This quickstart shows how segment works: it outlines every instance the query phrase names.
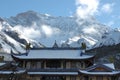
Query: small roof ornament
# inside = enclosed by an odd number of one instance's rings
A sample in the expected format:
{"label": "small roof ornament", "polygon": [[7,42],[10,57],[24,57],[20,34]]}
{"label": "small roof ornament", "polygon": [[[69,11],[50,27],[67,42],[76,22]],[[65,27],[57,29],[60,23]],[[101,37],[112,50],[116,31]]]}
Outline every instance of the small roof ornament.
{"label": "small roof ornament", "polygon": [[81,56],[85,53],[86,49],[86,47],[87,47],[85,42],[83,41],[81,44],[81,52],[80,56]]}
{"label": "small roof ornament", "polygon": [[54,44],[53,47],[54,48],[58,48],[59,47],[57,43],[56,44],[56,39]]}
{"label": "small roof ornament", "polygon": [[30,51],[31,45],[31,43],[27,43],[25,48],[26,50],[26,57]]}

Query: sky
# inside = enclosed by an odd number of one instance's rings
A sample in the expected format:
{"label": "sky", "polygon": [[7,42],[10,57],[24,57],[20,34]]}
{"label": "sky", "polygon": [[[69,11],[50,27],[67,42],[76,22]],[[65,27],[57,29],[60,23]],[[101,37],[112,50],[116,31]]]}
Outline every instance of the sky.
{"label": "sky", "polygon": [[94,17],[101,23],[109,26],[113,28],[120,28],[120,8],[118,7],[120,7],[119,3],[120,5],[120,0],[0,0],[0,17],[7,17],[7,18],[11,16],[15,16],[19,13],[24,12],[31,10],[32,10],[39,13],[45,14],[49,14],[55,16],[71,16],[76,15],[81,18],[89,18],[87,17],[92,16]]}

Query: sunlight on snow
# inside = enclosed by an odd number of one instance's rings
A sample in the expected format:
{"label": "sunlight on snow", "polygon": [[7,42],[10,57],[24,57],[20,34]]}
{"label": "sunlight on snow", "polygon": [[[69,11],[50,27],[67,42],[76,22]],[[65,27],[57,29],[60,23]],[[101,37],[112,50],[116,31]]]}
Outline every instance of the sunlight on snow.
{"label": "sunlight on snow", "polygon": [[46,25],[42,25],[41,29],[42,27],[42,32],[48,37],[50,37],[53,33],[53,31],[51,27]]}
{"label": "sunlight on snow", "polygon": [[18,25],[14,27],[14,30],[19,30],[19,32],[20,32],[25,36],[29,38],[32,38],[33,39],[39,36],[40,38],[41,36],[41,34],[39,30],[35,30],[34,28],[30,27],[25,27],[25,28],[22,26],[18,26]]}
{"label": "sunlight on snow", "polygon": [[91,34],[92,33],[97,33],[97,31],[93,28],[95,27],[87,27],[89,28],[84,28],[82,31],[85,33]]}

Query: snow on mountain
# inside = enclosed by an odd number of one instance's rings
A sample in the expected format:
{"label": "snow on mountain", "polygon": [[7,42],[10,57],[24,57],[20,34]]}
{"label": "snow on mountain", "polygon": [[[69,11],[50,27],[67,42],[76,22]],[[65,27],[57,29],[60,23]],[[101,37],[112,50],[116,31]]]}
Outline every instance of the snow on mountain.
{"label": "snow on mountain", "polygon": [[15,30],[22,32],[22,34],[29,38],[37,41],[41,43],[45,46],[47,47],[51,47],[54,43],[55,39],[59,45],[60,46],[62,45],[64,47],[66,46],[79,47],[81,39],[84,39],[88,45],[88,47],[90,47],[94,45],[102,36],[105,32],[109,31],[109,28],[104,25],[101,24],[96,20],[92,17],[91,17],[87,19],[79,19],[75,16],[71,17],[60,17],[62,16],[57,17],[46,14],[40,14],[36,12],[32,11],[26,11],[28,12],[21,13],[15,16],[16,17],[11,17],[5,20],[11,25],[12,25]]}
{"label": "snow on mountain", "polygon": [[90,45],[93,45],[98,41],[92,38],[92,37],[80,35],[81,36],[75,36],[71,38],[68,39],[65,44],[62,45],[66,45],[67,44],[71,47],[75,47],[73,46],[80,47],[81,47],[81,42],[85,42],[86,43],[88,48],[92,46]]}
{"label": "snow on mountain", "polygon": [[31,42],[33,46],[39,46],[39,47],[41,46],[37,43],[39,42],[31,41],[33,40],[29,39],[17,31],[14,30],[12,26],[9,25],[6,21],[1,18],[0,19],[0,50],[1,52],[5,52],[10,53],[11,49],[15,52],[25,52],[25,44],[27,44],[27,42]]}
{"label": "snow on mountain", "polygon": [[17,53],[17,51],[21,52],[25,52],[25,50],[20,43],[14,40],[14,39],[3,33],[5,38],[3,39],[1,39],[1,47],[5,52],[10,53],[11,49],[16,51]]}
{"label": "snow on mountain", "polygon": [[120,29],[115,29],[109,32],[106,32],[102,37],[100,41],[96,44],[95,43],[94,48],[97,47],[106,46],[110,46],[115,45],[120,43]]}

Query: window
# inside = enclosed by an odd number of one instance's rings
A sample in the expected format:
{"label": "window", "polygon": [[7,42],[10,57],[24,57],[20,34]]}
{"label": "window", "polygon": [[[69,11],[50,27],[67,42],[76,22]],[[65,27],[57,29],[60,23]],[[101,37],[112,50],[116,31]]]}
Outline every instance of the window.
{"label": "window", "polygon": [[4,56],[0,56],[0,61],[4,61]]}
{"label": "window", "polygon": [[76,80],[76,76],[72,76],[71,75],[70,80]]}
{"label": "window", "polygon": [[91,77],[89,77],[89,80],[95,80]]}
{"label": "window", "polygon": [[84,68],[84,62],[81,62],[81,68]]}
{"label": "window", "polygon": [[111,77],[107,77],[106,76],[107,80],[111,80]]}
{"label": "window", "polygon": [[62,76],[61,77],[59,76],[45,76],[47,77],[42,77],[42,80],[64,80]]}
{"label": "window", "polygon": [[37,62],[37,67],[38,69],[41,68],[41,62]]}
{"label": "window", "polygon": [[71,68],[76,68],[76,64],[78,63],[74,62],[71,62]]}
{"label": "window", "polygon": [[84,80],[88,80],[88,76],[84,76]]}
{"label": "window", "polygon": [[31,68],[36,68],[36,62],[31,62]]}
{"label": "window", "polygon": [[84,62],[76,62],[76,67],[81,69],[82,68],[83,70],[84,66]]}
{"label": "window", "polygon": [[61,66],[61,62],[56,60],[48,60],[50,61],[46,61],[46,67],[49,68],[60,68]]}
{"label": "window", "polygon": [[67,62],[63,61],[63,68],[66,68],[66,63]]}
{"label": "window", "polygon": [[96,80],[103,80],[103,77],[101,75],[100,77],[96,77]]}
{"label": "window", "polygon": [[26,68],[29,69],[30,69],[30,62],[27,62],[27,64]]}

